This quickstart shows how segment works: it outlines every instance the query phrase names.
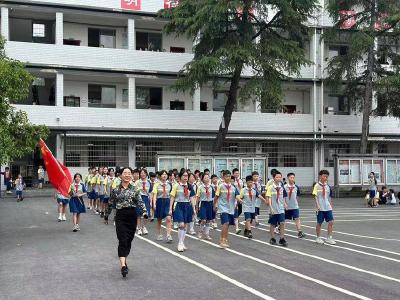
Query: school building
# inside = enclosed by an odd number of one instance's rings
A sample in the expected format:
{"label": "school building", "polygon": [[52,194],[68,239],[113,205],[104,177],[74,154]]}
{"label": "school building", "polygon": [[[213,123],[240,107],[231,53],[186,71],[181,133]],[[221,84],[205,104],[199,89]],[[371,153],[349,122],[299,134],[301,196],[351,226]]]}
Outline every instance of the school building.
{"label": "school building", "polygon": [[[27,68],[36,78],[32,84],[28,98],[20,101],[16,107],[26,112],[33,123],[47,125],[52,132],[47,142],[58,159],[73,170],[85,173],[88,166],[121,166],[154,167],[156,154],[162,152],[185,153],[208,153],[222,119],[222,111],[227,98],[227,87],[216,90],[210,85],[199,88],[194,94],[176,93],[169,89],[176,79],[177,72],[193,58],[193,40],[164,34],[162,30],[167,21],[157,18],[157,10],[174,5],[176,1],[160,0],[59,0],[1,1],[1,13],[0,32],[6,40],[6,52],[9,57],[25,62]],[[299,185],[311,186],[320,168],[333,169],[333,154],[338,153],[357,153],[362,116],[351,108],[351,100],[325,86],[323,80],[326,75],[325,69],[329,59],[346,51],[346,43],[326,44],[320,36],[332,23],[323,7],[325,3],[321,0],[321,9],[309,23],[310,39],[305,42],[304,51],[313,64],[302,68],[300,76],[284,84],[285,94],[283,111],[262,111],[256,101],[237,105],[233,116],[224,150],[226,154],[268,155],[268,168],[276,167],[285,174],[288,170],[297,172]],[[380,117],[370,117],[371,145],[374,154],[400,153],[399,120],[386,116],[384,111]],[[12,163],[14,170],[26,176],[35,176],[40,160],[40,154],[36,152],[30,156]]]}

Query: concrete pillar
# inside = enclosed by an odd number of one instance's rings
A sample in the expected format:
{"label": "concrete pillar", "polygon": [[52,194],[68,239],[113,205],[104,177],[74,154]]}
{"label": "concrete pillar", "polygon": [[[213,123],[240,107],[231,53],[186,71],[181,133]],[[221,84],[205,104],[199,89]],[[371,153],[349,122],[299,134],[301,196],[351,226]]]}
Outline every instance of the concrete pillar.
{"label": "concrete pillar", "polygon": [[129,77],[128,80],[128,107],[131,111],[132,110],[136,109],[136,82],[135,77]]}
{"label": "concrete pillar", "polygon": [[63,32],[63,13],[61,12],[57,12],[56,15],[56,45],[63,45],[63,41],[64,37]]}
{"label": "concrete pillar", "polygon": [[193,97],[193,111],[200,111],[201,94],[201,90],[200,87],[196,87]]}
{"label": "concrete pillar", "polygon": [[63,106],[64,104],[64,79],[63,74],[58,72],[56,75],[56,106]]}
{"label": "concrete pillar", "polygon": [[54,153],[55,156],[57,160],[58,160],[62,163],[65,164],[64,159],[64,144],[65,142],[63,138],[63,135],[59,134],[57,134],[56,139],[56,153]]}
{"label": "concrete pillar", "polygon": [[1,35],[2,35],[4,39],[9,40],[9,9],[6,7],[1,7]]}
{"label": "concrete pillar", "polygon": [[136,162],[136,141],[134,140],[130,140],[128,143],[128,161],[129,165],[131,168],[135,168]]}
{"label": "concrete pillar", "polygon": [[135,20],[133,19],[128,19],[128,49],[131,50],[136,50],[136,42],[135,25]]}

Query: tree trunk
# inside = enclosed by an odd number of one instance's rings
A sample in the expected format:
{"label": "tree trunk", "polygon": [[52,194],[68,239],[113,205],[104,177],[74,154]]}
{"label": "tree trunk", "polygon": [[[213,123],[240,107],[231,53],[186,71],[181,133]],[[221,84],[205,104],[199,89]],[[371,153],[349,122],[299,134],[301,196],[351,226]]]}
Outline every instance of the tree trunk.
{"label": "tree trunk", "polygon": [[227,134],[231,119],[234,108],[237,101],[237,93],[239,88],[240,76],[243,68],[243,64],[236,66],[230,85],[230,88],[228,96],[227,102],[224,109],[223,118],[220,125],[219,130],[214,143],[213,148],[213,152],[218,153],[222,151],[223,144],[225,140]]}
{"label": "tree trunk", "polygon": [[[368,49],[367,74],[364,99],[363,104],[362,112],[363,116],[362,123],[362,128],[360,144],[360,154],[366,154],[368,145],[369,129],[369,119],[372,112],[373,88],[373,76],[375,65],[375,42]],[[375,28],[376,18],[376,0],[375,0],[371,9],[371,19],[370,28],[371,32],[374,32]]]}

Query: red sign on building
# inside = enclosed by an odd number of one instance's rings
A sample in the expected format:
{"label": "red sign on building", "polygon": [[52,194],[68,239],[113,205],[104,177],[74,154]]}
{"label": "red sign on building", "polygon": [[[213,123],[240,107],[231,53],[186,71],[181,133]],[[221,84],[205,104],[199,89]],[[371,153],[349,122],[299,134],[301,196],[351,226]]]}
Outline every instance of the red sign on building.
{"label": "red sign on building", "polygon": [[141,0],[121,0],[121,7],[122,9],[133,10],[140,10],[141,8]]}
{"label": "red sign on building", "polygon": [[167,9],[177,7],[179,3],[179,0],[164,0],[164,9]]}

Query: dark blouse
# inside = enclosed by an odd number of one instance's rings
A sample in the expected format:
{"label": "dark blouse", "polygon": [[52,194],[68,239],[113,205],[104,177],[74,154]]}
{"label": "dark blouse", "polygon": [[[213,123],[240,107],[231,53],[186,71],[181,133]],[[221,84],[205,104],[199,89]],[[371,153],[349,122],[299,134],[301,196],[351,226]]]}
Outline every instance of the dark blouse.
{"label": "dark blouse", "polygon": [[144,203],[140,195],[140,190],[136,188],[136,186],[130,183],[128,187],[125,189],[121,184],[116,188],[112,190],[110,198],[111,202],[114,202],[116,206],[116,209],[130,208],[134,208],[139,207],[144,212],[146,212],[146,208]]}

